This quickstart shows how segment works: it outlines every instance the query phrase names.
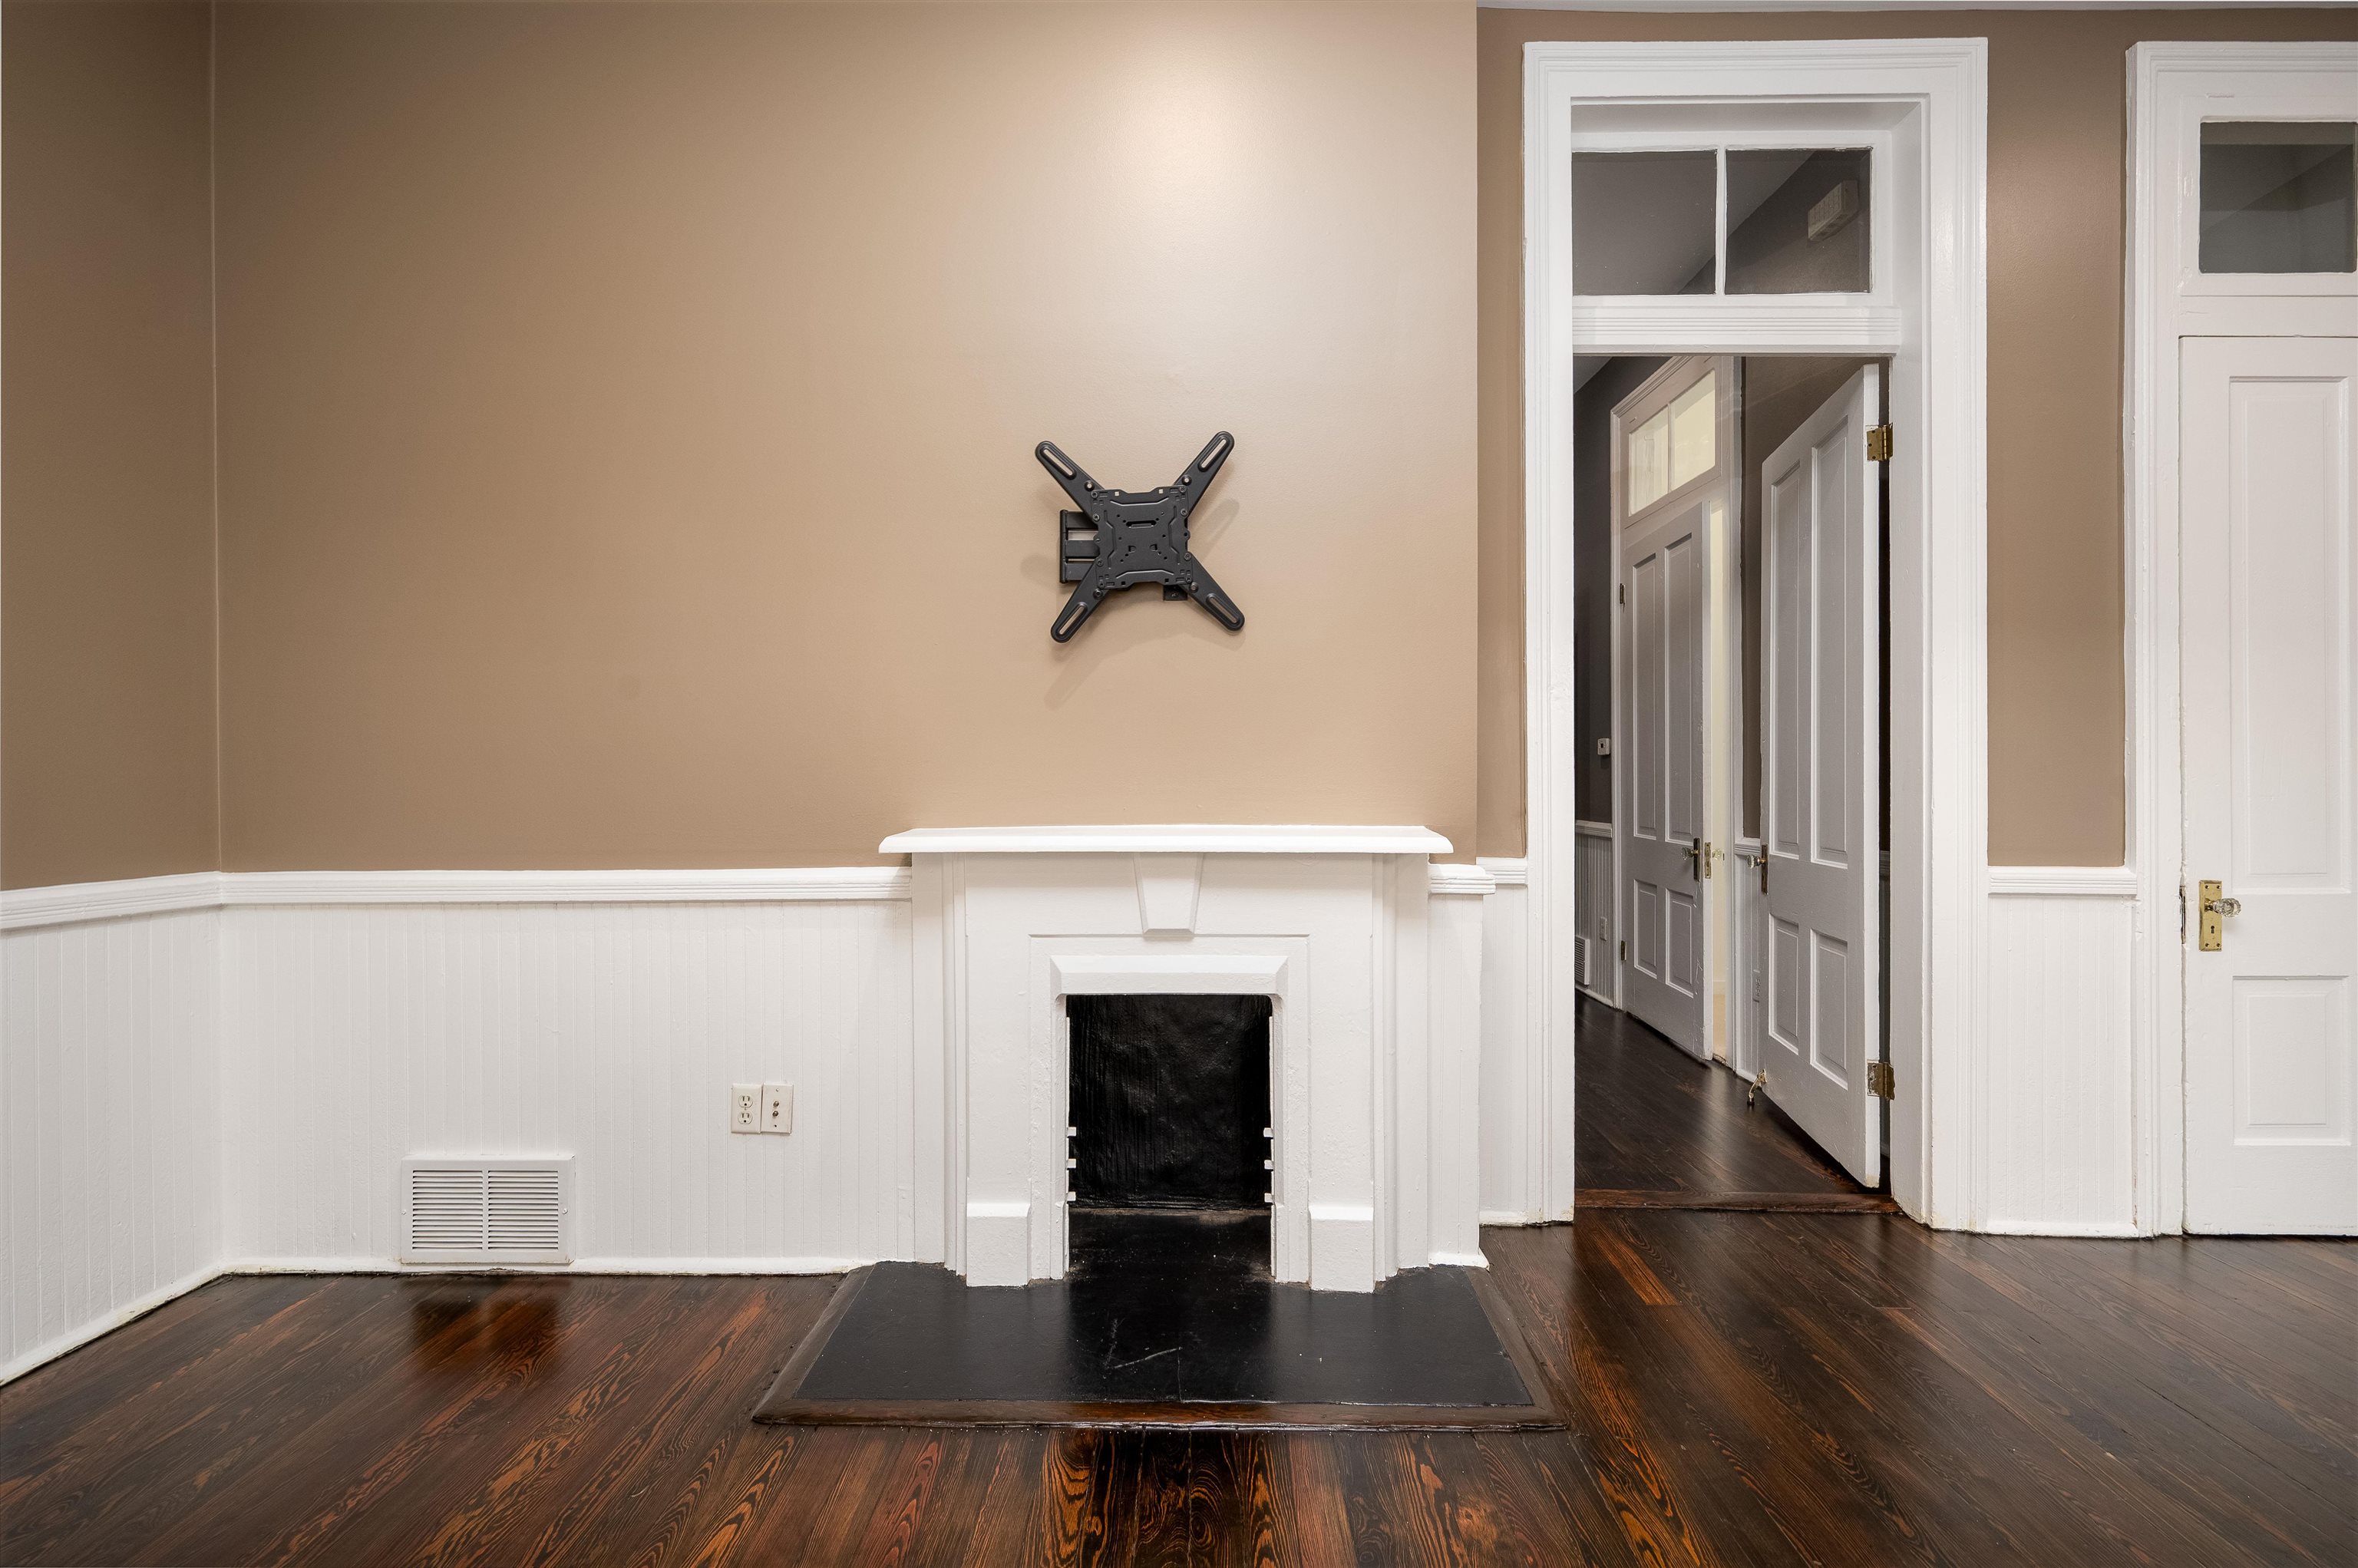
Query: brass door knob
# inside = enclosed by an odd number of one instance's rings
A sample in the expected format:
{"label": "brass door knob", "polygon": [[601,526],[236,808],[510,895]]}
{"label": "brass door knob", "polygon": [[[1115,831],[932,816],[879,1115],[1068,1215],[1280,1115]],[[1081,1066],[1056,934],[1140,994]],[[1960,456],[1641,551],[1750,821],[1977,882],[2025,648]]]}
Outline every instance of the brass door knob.
{"label": "brass door knob", "polygon": [[2205,880],[2199,882],[2197,902],[2198,924],[2198,946],[2201,951],[2220,951],[2223,946],[2224,918],[2241,914],[2242,906],[2239,899],[2223,895],[2222,883],[2217,881]]}

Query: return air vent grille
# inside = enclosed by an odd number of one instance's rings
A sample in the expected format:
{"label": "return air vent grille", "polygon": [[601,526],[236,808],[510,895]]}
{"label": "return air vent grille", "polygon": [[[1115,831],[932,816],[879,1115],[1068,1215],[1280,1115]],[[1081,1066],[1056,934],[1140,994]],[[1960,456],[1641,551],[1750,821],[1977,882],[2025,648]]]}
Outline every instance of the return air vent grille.
{"label": "return air vent grille", "polygon": [[405,1215],[403,1260],[415,1262],[560,1263],[570,1261],[569,1232],[571,1158],[562,1156],[533,1159],[417,1159],[404,1164]]}

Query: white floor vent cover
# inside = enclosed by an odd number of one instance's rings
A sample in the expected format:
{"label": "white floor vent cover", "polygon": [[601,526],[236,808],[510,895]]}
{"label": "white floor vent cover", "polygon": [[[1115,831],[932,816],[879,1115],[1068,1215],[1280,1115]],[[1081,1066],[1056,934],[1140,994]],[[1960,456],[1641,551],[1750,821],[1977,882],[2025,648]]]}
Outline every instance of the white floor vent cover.
{"label": "white floor vent cover", "polygon": [[509,1159],[418,1159],[404,1162],[404,1262],[560,1263],[571,1261],[571,1156]]}

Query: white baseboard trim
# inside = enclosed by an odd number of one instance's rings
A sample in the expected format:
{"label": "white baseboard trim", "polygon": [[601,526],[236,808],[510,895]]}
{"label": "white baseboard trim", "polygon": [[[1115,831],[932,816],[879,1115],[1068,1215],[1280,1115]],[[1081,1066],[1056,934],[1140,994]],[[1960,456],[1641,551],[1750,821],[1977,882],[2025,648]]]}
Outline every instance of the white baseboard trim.
{"label": "white baseboard trim", "polygon": [[0,1385],[5,1384],[154,1311],[174,1300],[220,1277],[224,1271],[220,1266],[211,1266],[196,1271],[16,1357],[0,1368]]}
{"label": "white baseboard trim", "polygon": [[1478,1224],[1485,1227],[1523,1227],[1544,1223],[1540,1217],[1524,1211],[1498,1209],[1484,1209],[1479,1212]]}
{"label": "white baseboard trim", "polygon": [[440,1275],[452,1273],[636,1275],[657,1276],[817,1275],[843,1273],[871,1264],[879,1260],[812,1255],[767,1257],[690,1257],[677,1258],[588,1257],[568,1264],[400,1262],[372,1257],[253,1258],[226,1261],[214,1271],[216,1275],[351,1274]]}
{"label": "white baseboard trim", "polygon": [[16,930],[165,913],[229,907],[695,903],[908,901],[913,872],[906,867],[874,867],[632,871],[450,871],[206,872],[12,890],[0,893],[0,930]]}
{"label": "white baseboard trim", "polygon": [[2134,899],[2137,892],[2137,873],[2134,867],[2040,867],[1993,866],[1988,869],[1988,891],[1992,896],[2107,898]]}
{"label": "white baseboard trim", "polygon": [[831,1275],[846,1273],[883,1260],[871,1258],[849,1258],[815,1255],[734,1258],[586,1258],[550,1271],[583,1274],[661,1276],[669,1275],[741,1276],[777,1275]]}
{"label": "white baseboard trim", "polygon": [[2140,1239],[2143,1236],[2133,1222],[2053,1222],[1998,1218],[1979,1220],[1974,1227],[1971,1233],[2029,1238]]}
{"label": "white baseboard trim", "polygon": [[1430,1255],[1429,1261],[1432,1266],[1449,1266],[1481,1269],[1488,1269],[1487,1258],[1480,1251],[1468,1252],[1435,1252]]}

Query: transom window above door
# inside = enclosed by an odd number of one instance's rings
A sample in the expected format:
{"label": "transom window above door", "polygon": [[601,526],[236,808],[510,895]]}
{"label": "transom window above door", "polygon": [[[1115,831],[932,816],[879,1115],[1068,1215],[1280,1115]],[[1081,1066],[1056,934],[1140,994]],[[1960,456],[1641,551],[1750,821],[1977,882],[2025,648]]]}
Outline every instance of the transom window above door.
{"label": "transom window above door", "polygon": [[1865,146],[1718,146],[1698,148],[1575,151],[1571,157],[1574,293],[1583,296],[1865,294],[1873,288],[1871,152]]}
{"label": "transom window above door", "polygon": [[2346,274],[2358,270],[2358,173],[2353,170],[2353,151],[2358,151],[2358,124],[2348,122],[2261,121],[2205,121],[2201,127],[2199,268],[2205,274]]}
{"label": "transom window above door", "polygon": [[1632,515],[1713,470],[1716,462],[1716,373],[1706,373],[1703,377],[1628,432],[1626,450],[1627,509]]}

